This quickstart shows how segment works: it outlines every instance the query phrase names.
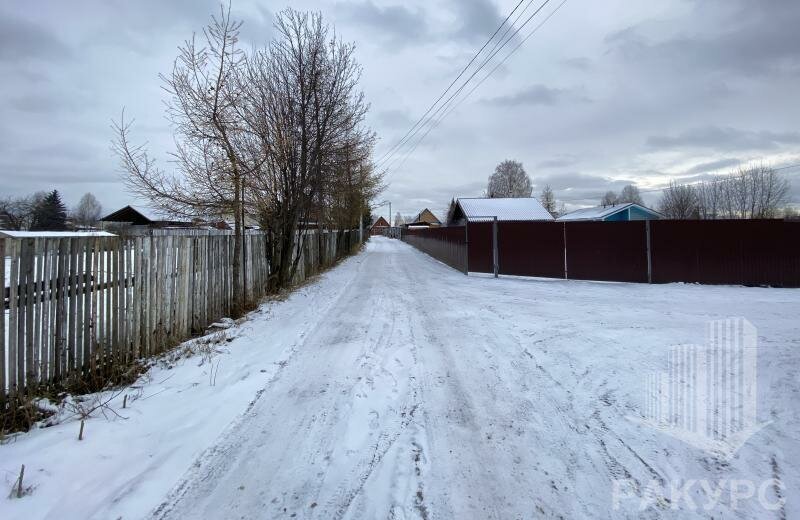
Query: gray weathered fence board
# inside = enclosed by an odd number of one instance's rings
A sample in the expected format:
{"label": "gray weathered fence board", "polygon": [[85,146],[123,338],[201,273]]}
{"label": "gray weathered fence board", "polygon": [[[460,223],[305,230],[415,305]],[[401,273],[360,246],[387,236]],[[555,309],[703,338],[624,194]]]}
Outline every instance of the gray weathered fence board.
{"label": "gray weathered fence board", "polygon": [[[7,286],[0,286],[0,307],[9,317],[0,321],[0,400],[9,392],[22,391],[35,385],[60,383],[77,372],[85,374],[112,360],[128,361],[153,355],[206,329],[209,325],[230,313],[234,294],[232,265],[235,236],[228,234],[170,234],[156,236],[114,237],[29,237],[0,239],[0,280],[8,280]],[[350,252],[357,239],[357,232],[327,232],[322,236],[298,237],[294,251],[300,256],[295,281],[299,282],[319,272],[326,265]],[[243,239],[241,280],[245,285],[243,295],[248,305],[256,304],[265,294],[271,270],[266,255],[266,235],[249,232]]]}

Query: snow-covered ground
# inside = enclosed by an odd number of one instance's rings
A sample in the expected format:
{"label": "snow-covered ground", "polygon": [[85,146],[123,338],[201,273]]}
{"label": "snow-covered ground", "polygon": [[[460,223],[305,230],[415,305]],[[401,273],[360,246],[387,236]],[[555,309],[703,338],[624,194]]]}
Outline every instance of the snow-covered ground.
{"label": "snow-covered ground", "polygon": [[[760,517],[789,518],[800,517],[800,294],[799,290],[466,277],[400,242],[373,237],[364,253],[349,259],[284,301],[265,304],[240,326],[227,330],[232,339],[210,363],[200,355],[179,361],[173,368],[154,368],[128,408],[121,411],[122,395],[112,404],[125,419],[96,417],[87,421],[84,441],[78,441],[76,420],[22,435],[0,448],[0,468],[9,491],[22,463],[32,491],[21,499],[0,498],[0,518],[459,518]],[[706,321],[731,317],[746,317],[758,330],[758,418],[766,424],[728,461],[631,419],[641,414],[647,374],[667,369],[670,346],[703,342]],[[767,506],[787,500],[776,512],[764,508],[757,498],[761,490]],[[688,489],[685,498],[667,492],[672,485]],[[653,498],[642,513],[636,493]]]}

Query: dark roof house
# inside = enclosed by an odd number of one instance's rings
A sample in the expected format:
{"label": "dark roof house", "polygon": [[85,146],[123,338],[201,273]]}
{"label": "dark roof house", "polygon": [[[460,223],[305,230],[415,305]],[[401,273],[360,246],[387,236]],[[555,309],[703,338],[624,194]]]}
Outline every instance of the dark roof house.
{"label": "dark roof house", "polygon": [[187,221],[180,221],[166,220],[155,217],[152,213],[142,208],[128,205],[100,219],[100,222],[122,225],[157,227],[191,227],[193,224]]}

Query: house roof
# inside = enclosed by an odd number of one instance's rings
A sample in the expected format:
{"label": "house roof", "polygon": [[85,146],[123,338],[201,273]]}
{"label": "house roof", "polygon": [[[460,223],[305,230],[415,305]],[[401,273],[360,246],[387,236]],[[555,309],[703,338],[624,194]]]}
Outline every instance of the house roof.
{"label": "house roof", "polygon": [[57,238],[80,237],[109,237],[118,236],[111,233],[102,231],[74,231],[70,232],[64,231],[22,231],[0,230],[0,237],[7,238],[40,238],[44,237]]}
{"label": "house roof", "polygon": [[147,210],[143,208],[128,205],[113,212],[100,219],[101,221],[108,222],[134,222],[138,224],[143,224],[152,222],[158,220]]}
{"label": "house roof", "polygon": [[128,205],[120,209],[111,213],[100,219],[103,222],[119,222],[130,223],[134,225],[166,224],[179,226],[191,224],[191,221],[172,220],[168,220],[162,217],[157,216],[154,211],[144,207]]}
{"label": "house roof", "polygon": [[458,198],[457,203],[461,208],[467,220],[473,221],[478,220],[486,220],[496,216],[499,221],[552,221],[553,217],[541,204],[536,198],[530,197],[526,198]]}
{"label": "house roof", "polygon": [[609,206],[601,206],[579,209],[566,214],[556,219],[559,221],[595,220],[601,220],[620,212],[626,210],[630,207],[635,207],[644,211],[657,215],[657,212],[635,203],[625,203]]}
{"label": "house roof", "polygon": [[370,226],[370,228],[380,224],[380,226],[389,227],[389,224],[383,216],[377,216],[379,217],[373,219],[373,221]]}
{"label": "house roof", "polygon": [[[411,222],[426,222],[434,224],[441,224],[441,222],[436,215],[428,208],[424,208],[426,209],[421,210],[418,214],[414,216]],[[426,213],[432,217],[432,221],[423,219],[423,217]]]}

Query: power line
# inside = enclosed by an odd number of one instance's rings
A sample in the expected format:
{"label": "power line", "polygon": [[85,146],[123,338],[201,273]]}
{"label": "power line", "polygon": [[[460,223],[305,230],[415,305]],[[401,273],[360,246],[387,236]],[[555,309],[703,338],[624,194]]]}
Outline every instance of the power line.
{"label": "power line", "polygon": [[444,114],[432,125],[424,135],[420,138],[398,166],[398,169],[404,163],[406,158],[410,155],[419,143],[434,129],[451,113],[459,106],[506,61],[531,37],[536,33],[541,26],[545,23],[565,4],[567,0],[562,0],[562,2],[541,22],[513,49],[487,74],[464,96],[459,100],[448,108]]}
{"label": "power line", "polygon": [[435,106],[436,106],[452,87],[463,75],[494,38],[514,13],[525,0],[520,0],[509,14],[490,37],[470,60],[467,64],[436,100],[405,134],[401,140],[397,143],[388,151],[377,160],[376,166],[383,162],[399,148],[407,139],[409,135],[425,118]]}
{"label": "power line", "polygon": [[[537,14],[548,4],[550,0],[546,0],[534,13],[530,15],[516,31],[479,66],[467,80],[460,86],[458,90],[451,95],[446,102],[439,107],[429,119],[430,122],[439,112],[444,107],[444,112],[436,119],[413,145],[397,164],[396,168],[400,167],[423,140],[434,129],[454,110],[457,104],[448,106],[451,102],[464,88],[475,75],[488,64],[488,62],[506,46],[532,19]],[[568,0],[562,0],[562,2],[538,25],[496,66],[457,103],[461,103],[503,63],[526,41],[557,11]],[[387,171],[392,169],[397,160],[388,166]],[[414,134],[418,133],[422,127],[420,127]]]}
{"label": "power line", "polygon": [[[438,107],[428,119],[426,123],[430,123],[444,108],[446,110],[451,102],[482,69],[526,26],[551,0],[545,0],[509,37],[505,39],[499,47],[495,46],[490,54],[444,103]],[[399,163],[398,166],[404,163],[407,158],[430,132],[434,128],[443,120],[444,112],[442,112],[442,116],[432,123],[425,132],[412,146]],[[421,131],[424,125],[416,130],[409,139]],[[397,160],[388,166],[387,171],[392,169]],[[503,37],[509,32],[506,30]]]}

